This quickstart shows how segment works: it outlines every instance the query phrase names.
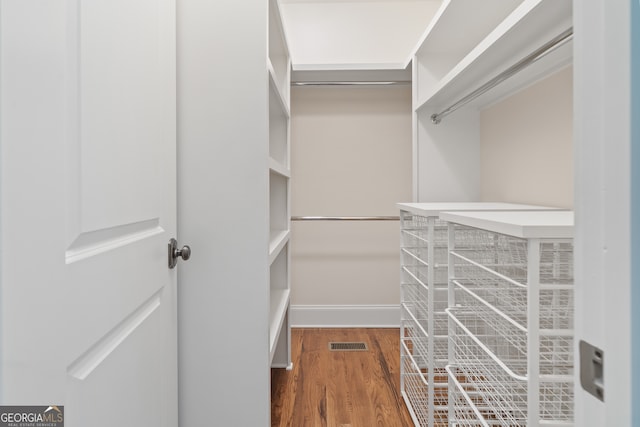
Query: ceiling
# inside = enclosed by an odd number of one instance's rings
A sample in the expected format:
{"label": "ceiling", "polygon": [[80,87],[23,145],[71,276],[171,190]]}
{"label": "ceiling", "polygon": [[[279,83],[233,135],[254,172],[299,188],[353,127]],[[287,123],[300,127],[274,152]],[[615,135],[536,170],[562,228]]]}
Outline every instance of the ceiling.
{"label": "ceiling", "polygon": [[404,70],[409,63],[415,48],[433,16],[442,2],[441,0],[280,0],[281,14],[291,56],[294,71],[309,73],[321,71]]}

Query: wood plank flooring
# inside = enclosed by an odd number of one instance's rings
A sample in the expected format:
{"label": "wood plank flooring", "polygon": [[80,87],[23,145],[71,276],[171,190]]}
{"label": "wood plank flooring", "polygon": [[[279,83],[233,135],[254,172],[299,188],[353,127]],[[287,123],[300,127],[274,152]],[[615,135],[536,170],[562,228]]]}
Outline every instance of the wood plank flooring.
{"label": "wood plank flooring", "polygon": [[[291,331],[293,370],[272,369],[271,378],[272,407],[271,412],[272,426],[293,427],[406,427],[413,426],[409,413],[400,395],[399,380],[400,365],[399,356],[399,329],[316,329],[296,328]],[[330,352],[327,344],[334,341],[343,342],[367,342],[369,351],[348,351]]]}

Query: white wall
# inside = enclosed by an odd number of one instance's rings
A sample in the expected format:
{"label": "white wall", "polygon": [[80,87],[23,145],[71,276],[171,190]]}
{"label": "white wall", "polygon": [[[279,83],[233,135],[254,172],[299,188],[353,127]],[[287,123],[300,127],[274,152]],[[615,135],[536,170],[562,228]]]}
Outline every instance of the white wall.
{"label": "white wall", "polygon": [[[395,202],[411,200],[411,151],[411,89],[409,85],[388,87],[292,87],[291,106],[292,115],[291,128],[292,216],[347,216],[398,215]],[[399,301],[399,226],[399,222],[292,222],[292,306],[317,305],[397,305]]]}
{"label": "white wall", "polygon": [[378,0],[312,1],[286,0],[280,5],[287,34],[294,69],[335,68],[348,64],[345,68],[357,68],[366,64],[386,64],[391,67],[404,66],[409,58],[418,41],[441,2],[440,0]]}
{"label": "white wall", "polygon": [[480,170],[479,159],[480,155],[479,130],[479,114],[476,108],[463,108],[448,116],[440,124],[433,124],[430,118],[433,111],[423,107],[416,115],[415,130],[417,139],[415,161],[417,187],[416,192],[418,202],[477,201],[479,197],[480,181]]}
{"label": "white wall", "polygon": [[481,200],[486,201],[501,201],[571,208],[573,204],[573,112],[572,67],[568,67],[480,112],[480,126]]}

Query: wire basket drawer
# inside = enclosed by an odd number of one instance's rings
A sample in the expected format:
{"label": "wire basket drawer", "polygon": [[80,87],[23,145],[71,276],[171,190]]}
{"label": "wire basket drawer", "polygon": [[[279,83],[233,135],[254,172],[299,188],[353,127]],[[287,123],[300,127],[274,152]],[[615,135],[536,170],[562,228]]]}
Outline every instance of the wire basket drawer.
{"label": "wire basket drawer", "polygon": [[[420,426],[428,426],[430,410],[432,414],[435,427],[448,427],[448,379],[444,368],[434,368],[434,382],[430,385],[427,380],[430,368],[424,364],[424,360],[411,349],[412,343],[409,339],[403,339],[401,352],[402,358],[402,376],[404,384],[402,394],[413,417]],[[429,403],[429,396],[433,398],[432,406]]]}
{"label": "wire basket drawer", "polygon": [[401,330],[403,345],[401,351],[401,385],[402,393],[416,425],[423,426],[443,427],[448,426],[448,378],[444,367],[448,364],[448,321],[445,310],[448,306],[448,228],[446,223],[434,217],[421,216],[401,211]]}
{"label": "wire basket drawer", "polygon": [[[450,384],[449,389],[449,399],[450,405],[449,422],[449,426],[454,427],[500,427],[526,425],[526,421],[506,421],[503,412],[509,409],[500,407],[495,401],[487,400],[488,392],[478,388],[478,384],[468,380],[468,376],[469,372],[461,369],[455,366],[447,366]],[[520,422],[525,422],[525,424],[517,424]]]}
{"label": "wire basket drawer", "polygon": [[[451,222],[449,226],[449,307],[446,311],[449,317],[449,378],[450,426],[508,426],[573,425],[573,373],[574,369],[573,340],[574,299],[573,294],[573,243],[569,237],[522,237]],[[468,218],[493,221],[490,227],[502,228],[486,215],[458,214],[463,222]]]}

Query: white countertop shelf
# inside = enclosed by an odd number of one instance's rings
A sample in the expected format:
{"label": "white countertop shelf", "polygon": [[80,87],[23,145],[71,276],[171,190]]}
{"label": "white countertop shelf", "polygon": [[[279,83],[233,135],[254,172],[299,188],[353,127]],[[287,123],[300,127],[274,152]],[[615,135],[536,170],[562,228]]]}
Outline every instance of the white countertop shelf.
{"label": "white countertop shelf", "polygon": [[446,211],[512,211],[519,210],[523,211],[546,210],[558,210],[561,208],[521,204],[497,202],[433,202],[429,203],[398,203],[397,206],[400,210],[407,211],[417,215],[421,215],[426,217],[433,216],[439,216],[440,213]]}
{"label": "white countertop shelf", "polygon": [[439,215],[440,219],[450,222],[525,239],[531,238],[556,239],[573,238],[574,232],[574,211],[469,211],[471,212],[443,212]]}

